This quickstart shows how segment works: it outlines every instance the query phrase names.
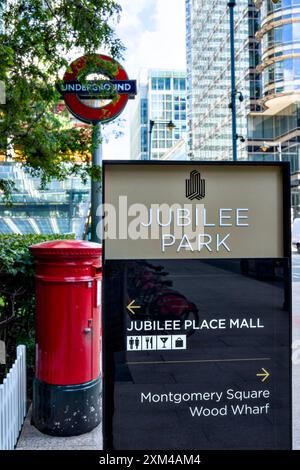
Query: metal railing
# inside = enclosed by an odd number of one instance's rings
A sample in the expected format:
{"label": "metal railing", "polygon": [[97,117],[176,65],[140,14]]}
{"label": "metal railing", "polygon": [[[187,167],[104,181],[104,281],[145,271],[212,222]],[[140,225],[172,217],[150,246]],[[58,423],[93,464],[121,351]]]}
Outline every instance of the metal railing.
{"label": "metal railing", "polygon": [[13,450],[17,442],[26,414],[26,347],[20,344],[17,348],[17,357],[14,363],[0,387],[0,450]]}

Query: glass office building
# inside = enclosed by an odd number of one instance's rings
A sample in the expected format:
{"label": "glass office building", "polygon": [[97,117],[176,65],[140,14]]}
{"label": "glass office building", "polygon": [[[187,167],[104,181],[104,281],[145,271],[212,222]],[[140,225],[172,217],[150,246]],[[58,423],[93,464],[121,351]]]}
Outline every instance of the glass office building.
{"label": "glass office building", "polygon": [[[187,132],[186,73],[183,71],[150,70],[145,77],[141,76],[139,82],[139,93],[133,105],[133,111],[131,117],[131,158],[145,160],[149,158],[151,152],[151,159],[161,159],[167,151],[172,147],[181,139],[186,137]],[[151,149],[149,149],[149,140],[150,120],[154,122],[151,135]],[[167,125],[170,121],[174,124],[174,128],[170,130]]]}
{"label": "glass office building", "polygon": [[[281,160],[291,162],[292,202],[295,216],[300,216],[300,0],[238,0],[234,9],[235,15],[235,42],[237,109],[238,160],[267,161]],[[229,15],[227,4],[224,0],[214,0],[210,3],[203,0],[186,0],[188,92],[189,151],[192,159],[232,159],[231,150],[231,127],[230,92]],[[242,93],[243,101],[239,101]]]}
{"label": "glass office building", "polygon": [[293,93],[297,90],[300,91],[300,18],[300,0],[282,0],[275,3],[269,0],[257,4],[261,11],[261,26],[257,35],[262,44],[261,59],[261,68],[263,79],[263,99],[270,106],[270,100],[274,99],[283,94],[285,95]]}
{"label": "glass office building", "polygon": [[256,35],[261,45],[261,53],[260,62],[257,69],[261,74],[262,80],[262,90],[260,98],[262,109],[260,113],[251,112],[249,116],[248,139],[249,159],[254,160],[276,160],[291,161],[292,204],[295,218],[300,216],[300,0],[280,0],[276,2],[269,0],[259,0],[254,2],[260,14],[260,27]]}
{"label": "glass office building", "polygon": [[[229,107],[231,99],[230,76],[230,59],[229,18],[227,2],[223,0],[213,0],[209,2],[202,0],[186,0],[186,32],[188,87],[189,150],[191,159],[212,160],[232,159],[231,124],[231,111]],[[238,141],[238,149],[239,159],[247,159],[247,147],[244,141],[247,135],[247,116],[252,105],[252,101],[259,88],[259,81],[255,72],[258,44],[255,37],[257,18],[257,12],[253,4],[247,0],[239,0],[235,8],[235,38],[236,60],[236,84],[238,92],[237,107],[237,131],[240,137]]]}
{"label": "glass office building", "polygon": [[7,234],[11,233],[18,234],[62,234],[73,233],[76,237],[80,239],[87,233],[88,227],[88,220],[90,204],[90,184],[84,185],[79,178],[69,178],[65,181],[51,181],[43,191],[40,187],[40,179],[32,177],[26,172],[21,164],[13,162],[0,162],[0,179],[9,180],[13,181],[15,185],[12,193],[11,200],[12,204],[8,204],[4,199],[3,194],[0,198],[0,233]]}

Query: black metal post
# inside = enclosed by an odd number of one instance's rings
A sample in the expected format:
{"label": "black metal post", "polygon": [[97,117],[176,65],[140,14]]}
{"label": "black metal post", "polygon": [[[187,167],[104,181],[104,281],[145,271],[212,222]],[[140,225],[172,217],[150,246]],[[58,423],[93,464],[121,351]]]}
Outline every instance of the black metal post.
{"label": "black metal post", "polygon": [[149,122],[149,139],[148,146],[149,144],[148,155],[148,160],[151,160],[152,144],[152,131],[155,124],[155,121],[151,120]]}
{"label": "black metal post", "polygon": [[237,136],[236,115],[236,95],[235,72],[235,48],[234,37],[235,33],[234,26],[234,8],[236,5],[236,1],[229,1],[228,4],[230,16],[230,44],[231,66],[231,100],[232,122],[232,141],[233,161],[237,161]]}

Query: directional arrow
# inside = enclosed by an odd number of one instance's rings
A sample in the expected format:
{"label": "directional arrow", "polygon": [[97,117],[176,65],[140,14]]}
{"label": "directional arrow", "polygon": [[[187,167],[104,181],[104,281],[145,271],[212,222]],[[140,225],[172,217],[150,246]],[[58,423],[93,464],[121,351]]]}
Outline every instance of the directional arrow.
{"label": "directional arrow", "polygon": [[127,308],[128,310],[131,314],[135,314],[135,310],[134,312],[135,309],[140,309],[141,307],[137,305],[134,305],[135,301],[136,300],[132,300],[128,306],[127,304]]}
{"label": "directional arrow", "polygon": [[262,377],[262,382],[265,382],[268,378],[270,375],[270,374],[265,368],[261,368],[262,372],[256,374],[257,377]]}

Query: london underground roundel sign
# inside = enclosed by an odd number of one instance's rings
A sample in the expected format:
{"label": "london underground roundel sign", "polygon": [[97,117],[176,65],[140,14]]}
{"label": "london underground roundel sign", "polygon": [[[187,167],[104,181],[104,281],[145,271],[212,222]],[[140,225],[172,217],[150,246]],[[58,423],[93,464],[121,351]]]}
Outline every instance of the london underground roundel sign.
{"label": "london underground roundel sign", "polygon": [[[58,88],[62,95],[69,111],[78,119],[87,123],[106,123],[111,121],[119,116],[125,107],[129,98],[136,94],[136,81],[128,79],[128,75],[122,66],[115,60],[105,55],[99,54],[94,56],[96,69],[94,72],[108,77],[108,79],[99,83],[94,81],[84,85],[78,81],[78,76],[84,74],[85,69],[88,69],[87,63],[91,56],[83,56],[73,61],[64,75],[63,80],[63,85],[59,86]],[[88,99],[105,99],[106,104],[100,107],[92,107],[83,101]],[[107,95],[111,89],[113,95],[109,101]],[[105,98],[101,95],[101,91],[107,94]],[[99,58],[99,63],[96,62]]]}

